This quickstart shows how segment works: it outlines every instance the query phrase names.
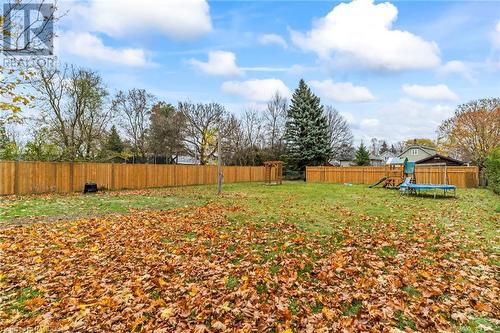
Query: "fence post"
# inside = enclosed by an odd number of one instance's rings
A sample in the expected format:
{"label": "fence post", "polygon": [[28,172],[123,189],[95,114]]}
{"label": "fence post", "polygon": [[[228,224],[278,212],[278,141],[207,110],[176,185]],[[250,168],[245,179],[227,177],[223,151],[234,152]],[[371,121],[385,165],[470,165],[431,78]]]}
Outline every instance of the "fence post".
{"label": "fence post", "polygon": [[74,164],[72,160],[69,164],[70,164],[69,177],[69,192],[74,192]]}
{"label": "fence post", "polygon": [[16,160],[14,166],[14,193],[15,195],[19,194],[19,162],[20,161]]}
{"label": "fence post", "polygon": [[111,169],[111,184],[110,189],[113,190],[115,189],[115,166],[114,162],[112,162]]}
{"label": "fence post", "polygon": [[177,172],[178,164],[175,164],[173,169],[174,186],[175,186],[179,185],[177,183]]}
{"label": "fence post", "polygon": [[479,166],[476,166],[475,169],[476,187],[479,187],[480,183],[480,175]]}
{"label": "fence post", "polygon": [[57,192],[57,180],[58,168],[59,164],[53,162],[52,165],[54,169],[53,174],[54,180],[54,184],[53,188],[54,192]]}

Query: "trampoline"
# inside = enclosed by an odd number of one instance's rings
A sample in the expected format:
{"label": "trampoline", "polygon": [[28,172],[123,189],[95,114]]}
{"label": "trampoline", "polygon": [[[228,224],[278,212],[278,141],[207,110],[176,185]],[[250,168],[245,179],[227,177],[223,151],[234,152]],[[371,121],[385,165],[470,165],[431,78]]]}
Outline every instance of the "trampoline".
{"label": "trampoline", "polygon": [[434,199],[439,191],[442,190],[445,197],[448,190],[449,191],[453,191],[453,195],[456,197],[456,185],[438,184],[416,184],[410,183],[405,181],[404,183],[400,185],[400,189],[402,193],[411,194],[418,194],[422,191],[430,191],[434,190]]}
{"label": "trampoline", "polygon": [[414,177],[415,176],[411,177],[407,175],[415,175],[415,162],[408,162],[406,159],[404,162],[404,170],[406,178],[404,180],[402,184],[400,184],[400,190],[402,194],[414,194],[418,195],[422,191],[434,191],[434,198],[436,198],[438,191],[443,191],[443,195],[446,196],[447,191],[453,191],[453,195],[456,197],[456,185],[440,184],[418,184],[414,183]]}

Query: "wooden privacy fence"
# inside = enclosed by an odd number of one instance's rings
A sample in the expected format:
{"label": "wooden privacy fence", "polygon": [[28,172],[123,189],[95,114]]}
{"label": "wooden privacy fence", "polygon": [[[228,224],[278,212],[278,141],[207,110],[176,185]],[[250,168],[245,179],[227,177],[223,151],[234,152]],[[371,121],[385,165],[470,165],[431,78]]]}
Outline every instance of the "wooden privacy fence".
{"label": "wooden privacy fence", "polygon": [[[394,176],[398,176],[402,175],[402,169],[389,171],[389,167],[385,166],[353,167],[333,167],[327,166],[323,167],[306,167],[306,181],[311,182],[338,183],[369,184],[373,184],[383,177],[389,175]],[[479,180],[479,173],[477,167],[449,166],[422,166],[416,165],[416,170],[415,175],[417,183],[434,184],[441,184],[445,183],[462,188],[473,188],[478,186]]]}
{"label": "wooden privacy fence", "polygon": [[[217,166],[187,165],[124,164],[100,163],[31,162],[17,161],[0,161],[0,195],[41,193],[56,192],[62,193],[66,192],[83,191],[85,182],[96,182],[99,188],[116,190],[123,189],[139,189],[157,187],[177,186],[207,184],[215,184],[217,180]],[[264,181],[265,171],[264,166],[224,166],[223,170],[224,174],[224,182],[228,183],[239,182]]]}

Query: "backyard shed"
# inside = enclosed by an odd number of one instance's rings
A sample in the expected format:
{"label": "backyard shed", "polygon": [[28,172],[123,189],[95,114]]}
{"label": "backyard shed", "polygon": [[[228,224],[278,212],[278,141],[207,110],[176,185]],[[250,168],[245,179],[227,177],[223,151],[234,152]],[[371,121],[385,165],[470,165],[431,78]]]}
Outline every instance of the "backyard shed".
{"label": "backyard shed", "polygon": [[445,156],[438,154],[434,154],[434,155],[424,158],[415,162],[419,165],[434,164],[442,164],[448,166],[464,166],[466,163],[462,161],[454,159],[450,157]]}

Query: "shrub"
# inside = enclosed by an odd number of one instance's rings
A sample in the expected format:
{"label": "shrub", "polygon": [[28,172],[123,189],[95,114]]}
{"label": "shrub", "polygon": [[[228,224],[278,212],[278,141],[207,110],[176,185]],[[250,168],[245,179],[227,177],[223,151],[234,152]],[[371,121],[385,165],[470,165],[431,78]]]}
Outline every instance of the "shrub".
{"label": "shrub", "polygon": [[500,146],[498,146],[489,154],[485,162],[485,171],[488,182],[488,185],[495,193],[500,194]]}

